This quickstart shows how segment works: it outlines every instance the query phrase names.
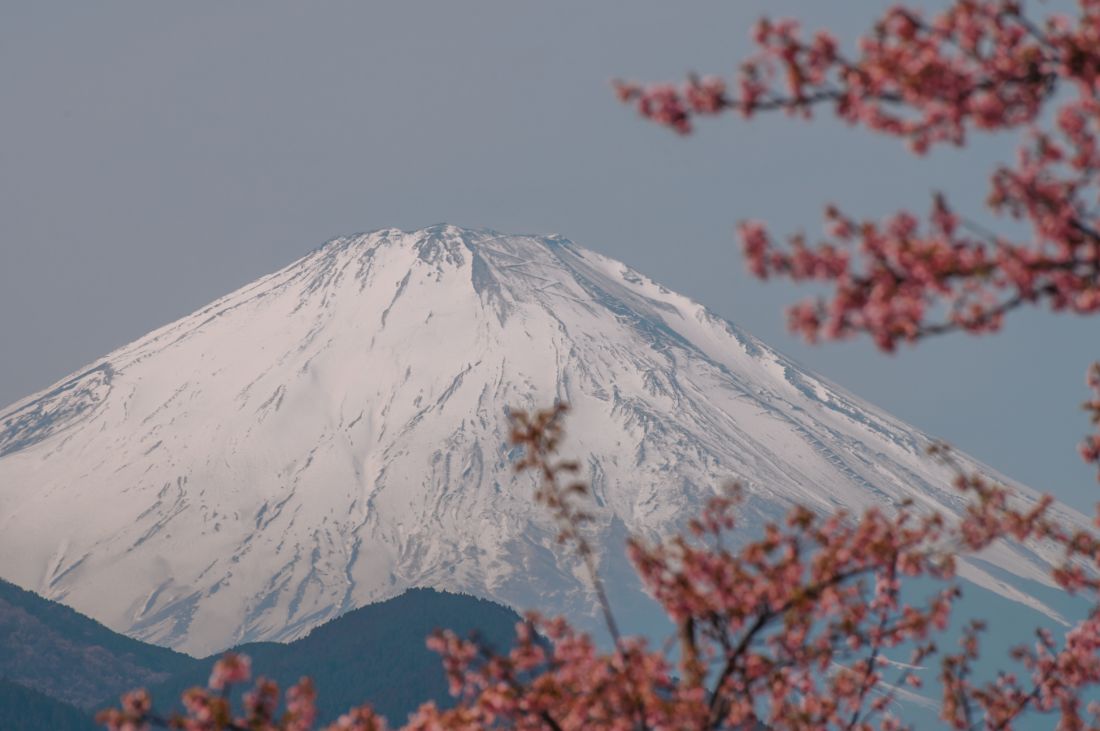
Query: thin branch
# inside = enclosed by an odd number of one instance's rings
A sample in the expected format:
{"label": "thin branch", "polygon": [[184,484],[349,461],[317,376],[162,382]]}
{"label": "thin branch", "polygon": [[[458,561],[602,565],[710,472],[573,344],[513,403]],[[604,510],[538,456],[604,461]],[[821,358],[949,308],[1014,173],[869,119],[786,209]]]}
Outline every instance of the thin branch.
{"label": "thin branch", "polygon": [[[861,717],[865,697],[875,685],[872,681],[881,651],[883,638],[887,629],[889,617],[888,604],[879,609],[880,615],[876,630],[872,637],[871,649],[857,699],[858,703],[846,727],[848,729],[854,729]],[[895,579],[897,568],[897,556],[895,553],[889,574],[891,580]],[[896,597],[896,589],[891,589],[890,593],[891,597]]]}

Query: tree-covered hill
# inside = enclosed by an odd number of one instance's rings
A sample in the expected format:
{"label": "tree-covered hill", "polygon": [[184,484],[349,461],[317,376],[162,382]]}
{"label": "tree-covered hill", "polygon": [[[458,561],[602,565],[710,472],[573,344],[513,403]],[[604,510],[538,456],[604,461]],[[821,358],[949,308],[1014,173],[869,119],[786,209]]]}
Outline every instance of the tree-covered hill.
{"label": "tree-covered hill", "polygon": [[[425,639],[434,629],[451,629],[463,637],[473,632],[498,650],[505,650],[511,642],[518,617],[513,611],[489,601],[424,589],[415,589],[393,599],[357,609],[313,630],[308,636],[289,644],[269,643],[247,644],[234,649],[251,657],[254,672],[276,680],[283,690],[304,675],[313,679],[319,692],[318,707],[322,720],[332,720],[352,706],[368,702],[393,721],[401,721],[423,701],[434,700],[441,705],[449,705],[450,699],[439,656],[425,647]],[[165,699],[177,699],[185,688],[205,684],[216,656],[205,659],[168,681],[151,689],[157,708],[166,708]]]}
{"label": "tree-covered hill", "polygon": [[[173,711],[183,690],[205,685],[217,655],[201,660],[122,636],[78,612],[0,580],[0,728],[4,731],[27,729],[78,731],[95,727],[90,721],[95,710],[117,703],[120,693],[136,687],[149,687],[158,710]],[[444,706],[450,702],[439,658],[425,647],[426,638],[435,629],[450,629],[463,636],[474,632],[499,650],[509,646],[518,616],[508,609],[487,600],[417,588],[391,600],[353,610],[292,643],[253,643],[234,648],[252,657],[254,672],[276,680],[284,689],[304,675],[312,676],[320,692],[318,701],[322,719],[333,719],[348,708],[368,701],[393,720],[401,720],[422,701],[434,700]]]}

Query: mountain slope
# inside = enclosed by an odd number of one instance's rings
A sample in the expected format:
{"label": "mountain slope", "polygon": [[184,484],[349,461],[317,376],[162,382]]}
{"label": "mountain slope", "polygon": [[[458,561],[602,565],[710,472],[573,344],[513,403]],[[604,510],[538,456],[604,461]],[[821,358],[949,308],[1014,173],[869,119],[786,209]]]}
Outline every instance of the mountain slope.
{"label": "mountain slope", "polygon": [[[800,367],[737,328],[623,265],[556,237],[514,236],[440,226],[409,233],[390,229],[330,242],[301,260],[105,357],[52,387],[0,411],[0,575],[81,610],[132,636],[201,654],[250,640],[290,640],[347,610],[393,596],[409,586],[432,586],[594,621],[593,599],[570,556],[556,545],[551,521],[531,500],[531,482],[513,477],[505,409],[567,400],[573,407],[565,453],[582,458],[596,501],[593,534],[613,596],[626,608],[642,607],[621,547],[627,531],[659,536],[690,514],[722,483],[736,477],[748,486],[746,517],[751,526],[798,500],[823,509],[892,505],[904,499],[951,511],[959,506],[946,469],[925,458],[926,436]],[[962,575],[1005,598],[1053,615],[1028,586],[1046,583],[1043,556],[1004,544],[983,558],[1007,572],[1008,581],[981,561],[966,562]],[[1086,520],[1065,510],[1067,522]]]}
{"label": "mountain slope", "polygon": [[[0,677],[29,688],[76,707],[89,708],[104,698],[134,687],[161,682],[192,664],[194,659],[163,648],[145,644],[118,634],[69,608],[50,601],[0,580]],[[8,696],[16,691],[8,688]]]}

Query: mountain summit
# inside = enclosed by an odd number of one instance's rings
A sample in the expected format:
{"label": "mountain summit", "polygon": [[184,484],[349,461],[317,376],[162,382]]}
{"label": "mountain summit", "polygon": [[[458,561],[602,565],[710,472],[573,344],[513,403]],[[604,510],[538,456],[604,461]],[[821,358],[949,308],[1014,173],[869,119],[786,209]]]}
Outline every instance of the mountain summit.
{"label": "mountain summit", "polygon": [[[470,593],[518,607],[590,617],[593,599],[568,551],[555,545],[552,521],[532,500],[532,481],[513,475],[506,408],[543,406],[561,398],[572,405],[564,454],[580,457],[593,488],[594,536],[613,599],[635,596],[622,548],[627,531],[659,536],[697,509],[723,483],[738,478],[748,489],[747,524],[776,517],[794,500],[824,509],[892,506],[905,499],[950,511],[959,509],[947,469],[928,461],[926,436],[809,372],[696,304],[623,265],[558,237],[516,236],[439,225],[412,233],[391,229],[331,241],[300,260],[118,350],[48,389],[0,411],[0,576],[78,609],[131,636],[199,654],[252,640],[289,640],[350,609],[420,586]],[[961,569],[965,578],[1014,601],[1054,615],[1018,579],[1044,580],[1042,556],[1002,545]]]}

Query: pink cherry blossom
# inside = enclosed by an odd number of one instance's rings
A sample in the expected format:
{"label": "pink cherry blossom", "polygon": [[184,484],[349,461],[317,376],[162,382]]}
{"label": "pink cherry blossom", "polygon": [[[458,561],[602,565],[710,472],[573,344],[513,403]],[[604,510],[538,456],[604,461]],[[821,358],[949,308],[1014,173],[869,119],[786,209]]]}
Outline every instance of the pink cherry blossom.
{"label": "pink cherry blossom", "polygon": [[[891,715],[902,687],[922,688],[932,673],[940,680],[939,716],[950,728],[1012,729],[1024,714],[1040,715],[1051,729],[1100,729],[1100,659],[1100,510],[1093,530],[1066,527],[1052,511],[1050,497],[1025,503],[1007,487],[956,468],[955,488],[966,502],[961,520],[909,505],[824,515],[795,504],[781,521],[740,531],[741,491],[734,486],[718,494],[679,534],[659,543],[632,538],[626,548],[640,578],[677,627],[670,649],[622,633],[610,606],[587,535],[591,499],[577,462],[557,458],[566,406],[531,413],[514,412],[511,440],[525,451],[517,467],[539,477],[533,497],[555,520],[562,549],[574,552],[598,600],[611,641],[606,649],[564,619],[530,613],[517,624],[514,645],[505,654],[445,631],[430,637],[456,701],[452,708],[423,703],[400,728],[409,730],[540,729],[901,729],[905,719]],[[1079,0],[1077,15],[1030,19],[1018,0],[954,0],[932,14],[900,4],[887,10],[849,51],[827,30],[806,35],[793,20],[762,20],[751,30],[757,49],[733,81],[695,75],[679,85],[616,82],[616,93],[646,118],[686,135],[699,117],[735,112],[746,118],[775,111],[809,119],[823,106],[849,124],[900,139],[917,155],[939,146],[962,146],[976,133],[1016,131],[1022,135],[1016,161],[991,171],[990,211],[1023,223],[1027,233],[1011,238],[991,234],[936,195],[925,217],[903,209],[882,220],[859,220],[829,205],[822,238],[774,237],[760,221],[742,221],[737,228],[751,273],[830,285],[831,295],[791,308],[790,327],[810,340],[868,335],[884,351],[947,331],[994,333],[1016,307],[1043,305],[1056,312],[1100,313],[1100,0]],[[1041,541],[1063,556],[1049,574],[1054,585],[1093,602],[1090,617],[1057,634],[1040,629],[998,662],[998,675],[979,673],[983,621],[966,624],[955,647],[942,642],[953,625],[958,558],[1002,540]],[[111,731],[141,731],[153,727],[206,731],[306,731],[316,726],[316,691],[306,678],[288,690],[281,708],[278,686],[260,677],[235,715],[229,688],[251,678],[249,658],[229,653],[216,663],[207,688],[185,691],[182,716],[158,716],[146,691],[130,692],[97,719]],[[1095,430],[1080,447],[1083,458],[1100,466],[1100,363],[1086,377],[1093,397],[1084,404]],[[327,727],[331,731],[382,731],[389,727],[369,706],[358,706]],[[939,589],[916,602],[904,589],[916,576]],[[886,663],[903,647],[910,648],[908,664]],[[949,449],[937,445],[932,456],[954,465]]]}
{"label": "pink cherry blossom", "polygon": [[250,659],[246,656],[234,653],[227,653],[215,663],[208,684],[212,690],[222,690],[230,685],[248,681],[251,676],[251,666]]}

